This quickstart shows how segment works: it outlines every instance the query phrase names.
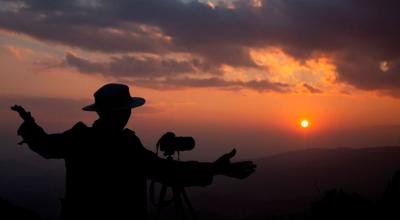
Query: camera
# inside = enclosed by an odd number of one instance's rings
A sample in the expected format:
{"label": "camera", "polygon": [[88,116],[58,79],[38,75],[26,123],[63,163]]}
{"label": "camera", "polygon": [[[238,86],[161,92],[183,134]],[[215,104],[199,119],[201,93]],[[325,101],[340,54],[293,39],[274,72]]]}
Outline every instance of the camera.
{"label": "camera", "polygon": [[167,132],[158,140],[157,145],[157,151],[159,150],[158,149],[163,152],[164,156],[171,156],[175,154],[175,152],[186,151],[188,151],[194,149],[195,145],[195,141],[193,137],[189,137],[177,136],[172,132]]}

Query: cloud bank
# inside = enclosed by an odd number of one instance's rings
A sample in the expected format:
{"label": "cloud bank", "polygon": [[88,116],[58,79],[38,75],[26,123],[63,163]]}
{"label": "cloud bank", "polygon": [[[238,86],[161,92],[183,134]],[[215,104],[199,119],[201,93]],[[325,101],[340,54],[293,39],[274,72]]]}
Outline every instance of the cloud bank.
{"label": "cloud bank", "polygon": [[[300,61],[322,54],[331,58],[336,66],[338,82],[344,82],[363,90],[400,90],[400,44],[397,42],[400,36],[399,26],[400,20],[398,10],[400,2],[393,0],[374,1],[346,0],[321,1],[317,0],[276,0],[252,1],[240,0],[229,2],[223,1],[206,3],[195,1],[165,0],[111,1],[100,0],[50,1],[25,0],[17,1],[1,0],[0,21],[0,29],[25,34],[43,41],[61,44],[110,55],[111,59],[108,63],[95,62],[67,53],[65,59],[67,64],[76,68],[85,73],[99,72],[118,77],[127,76],[151,79],[155,77],[169,77],[196,72],[210,74],[208,80],[199,81],[182,79],[176,85],[193,86],[207,82],[220,85],[215,79],[221,72],[221,66],[226,65],[236,68],[263,69],[251,58],[249,50],[256,48],[278,47]],[[132,54],[151,54],[161,58],[139,59]],[[167,58],[169,54],[188,54],[189,59]],[[259,87],[251,79],[239,87]],[[311,92],[318,92],[310,87],[304,86]],[[382,62],[386,66],[382,70]]]}

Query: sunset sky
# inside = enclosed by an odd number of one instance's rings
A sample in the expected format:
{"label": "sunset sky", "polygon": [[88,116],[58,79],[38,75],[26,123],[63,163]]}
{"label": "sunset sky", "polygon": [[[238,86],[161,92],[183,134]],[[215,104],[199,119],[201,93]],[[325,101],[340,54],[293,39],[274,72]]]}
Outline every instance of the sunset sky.
{"label": "sunset sky", "polygon": [[[130,85],[131,95],[144,97],[147,101],[145,106],[135,109],[128,126],[136,132],[149,149],[153,149],[158,137],[168,130],[183,136],[194,136],[198,144],[196,149],[188,155],[193,158],[211,158],[236,146],[242,158],[259,157],[273,153],[307,148],[342,147],[362,147],[392,145],[400,145],[400,26],[399,1],[331,0],[221,0],[207,1],[185,0],[128,0],[114,1],[92,0],[59,1],[49,0],[0,0],[0,142],[8,144],[20,141],[15,132],[21,120],[8,108],[13,104],[20,104],[27,108],[48,132],[62,132],[81,120],[90,125],[96,117],[95,113],[82,112],[82,107],[93,102],[93,94],[101,85],[111,82],[120,82]],[[299,123],[306,118],[310,123],[308,128],[302,128]],[[9,154],[18,153],[2,148]]]}

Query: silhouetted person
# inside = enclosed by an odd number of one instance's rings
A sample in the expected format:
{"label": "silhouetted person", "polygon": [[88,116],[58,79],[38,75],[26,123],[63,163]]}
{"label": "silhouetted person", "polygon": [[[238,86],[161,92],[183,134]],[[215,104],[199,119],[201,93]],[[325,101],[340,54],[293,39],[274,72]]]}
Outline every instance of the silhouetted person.
{"label": "silhouetted person", "polygon": [[17,206],[6,200],[0,197],[0,219],[10,219],[39,220],[43,220],[38,214],[32,211],[19,206]]}
{"label": "silhouetted person", "polygon": [[193,161],[187,162],[173,161],[159,158],[152,152],[146,149],[133,131],[125,128],[131,114],[131,109],[143,105],[146,100],[138,97],[131,97],[128,86],[121,84],[106,84],[94,94],[95,103],[82,109],[88,111],[96,111],[99,117],[90,128],[80,121],[70,129],[62,133],[56,134],[47,134],[21,106],[12,106],[13,110],[18,112],[24,120],[17,133],[22,136],[25,143],[35,152],[47,159],[64,159],[66,168],[66,195],[62,205],[62,217],[66,219],[147,219],[147,194],[146,179],[152,179],[168,185],[181,187],[188,186],[205,186],[211,183],[214,175],[218,174],[240,179],[245,178],[255,171],[255,165],[249,161],[231,163],[230,159],[236,154],[235,150],[221,157],[213,163],[197,162]]}
{"label": "silhouetted person", "polygon": [[382,198],[380,204],[380,210],[382,213],[382,219],[400,219],[400,170],[397,170],[393,176],[390,180]]}

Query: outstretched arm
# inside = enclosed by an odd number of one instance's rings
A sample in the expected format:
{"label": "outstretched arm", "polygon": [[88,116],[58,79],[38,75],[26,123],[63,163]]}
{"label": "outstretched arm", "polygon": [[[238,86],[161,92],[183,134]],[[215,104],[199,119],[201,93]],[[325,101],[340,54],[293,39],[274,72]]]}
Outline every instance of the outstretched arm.
{"label": "outstretched arm", "polygon": [[11,107],[12,110],[17,112],[24,121],[19,128],[17,132],[24,140],[18,144],[27,143],[30,149],[47,159],[54,158],[61,158],[65,157],[65,151],[68,144],[68,131],[60,134],[47,134],[35,121],[30,112],[25,111],[24,107],[17,105]]}
{"label": "outstretched arm", "polygon": [[143,148],[146,162],[144,166],[146,173],[150,179],[174,186],[203,186],[211,184],[212,180],[215,175],[222,175],[239,179],[243,179],[255,172],[256,165],[250,161],[236,162],[232,163],[230,160],[236,153],[235,149],[219,158],[219,159],[212,163],[192,161],[186,162],[164,159],[160,158],[154,153]]}
{"label": "outstretched arm", "polygon": [[236,155],[236,149],[233,149],[232,151],[228,153],[223,155],[213,163],[216,175],[217,174],[222,175],[234,178],[241,179],[247,178],[250,175],[255,172],[256,166],[252,161],[247,161],[233,162],[233,164],[230,160]]}
{"label": "outstretched arm", "polygon": [[153,152],[148,150],[143,147],[142,156],[143,154],[143,170],[148,178],[155,181],[171,186],[178,186],[182,187],[193,186],[205,186],[211,184],[213,177],[215,173],[212,163],[199,162],[195,161],[187,161],[187,162],[165,159],[159,157]]}

